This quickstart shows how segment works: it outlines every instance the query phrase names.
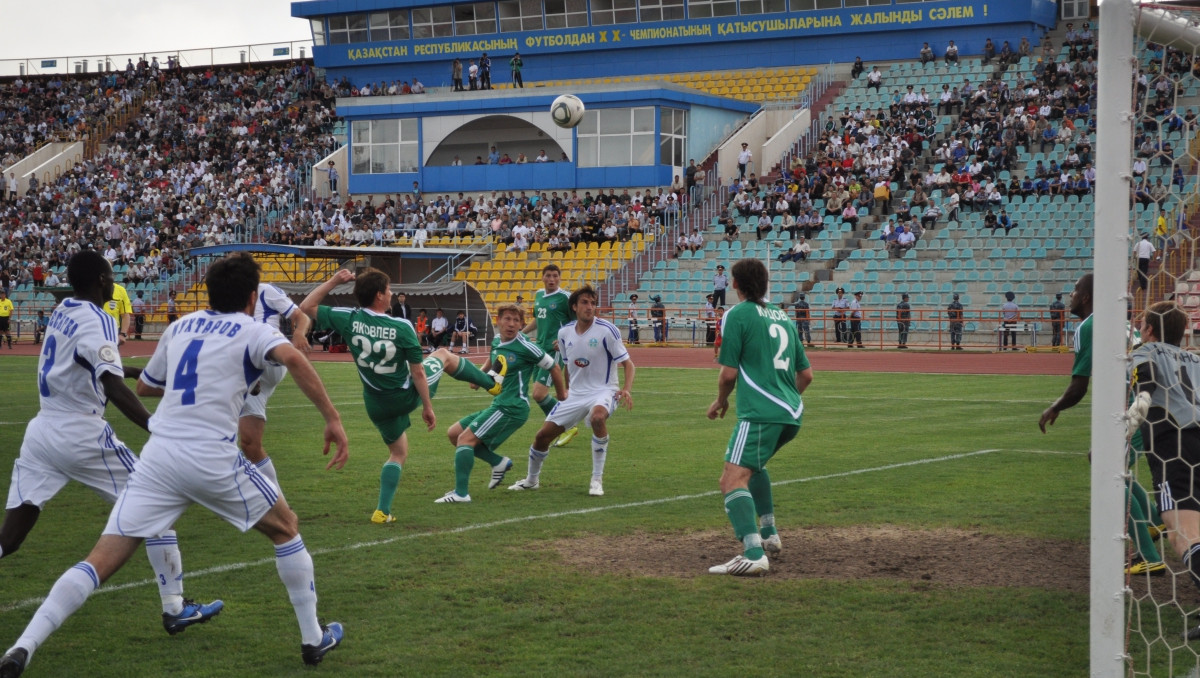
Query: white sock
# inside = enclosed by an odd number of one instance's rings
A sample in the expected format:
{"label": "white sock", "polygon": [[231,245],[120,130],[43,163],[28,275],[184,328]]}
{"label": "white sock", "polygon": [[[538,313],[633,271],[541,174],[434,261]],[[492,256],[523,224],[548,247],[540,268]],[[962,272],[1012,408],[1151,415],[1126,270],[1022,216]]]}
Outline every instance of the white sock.
{"label": "white sock", "polygon": [[531,446],[529,456],[528,481],[537,482],[539,477],[541,468],[544,461],[548,455],[548,451],[541,451],[537,450]]}
{"label": "white sock", "polygon": [[593,478],[599,479],[603,476],[608,446],[609,440],[608,436],[600,438],[593,435],[591,440],[593,459]]}
{"label": "white sock", "polygon": [[183,609],[183,575],[181,554],[177,544],[176,531],[169,530],[156,537],[146,539],[145,543],[147,555],[154,572],[156,582],[159,586],[164,614],[179,615]]}
{"label": "white sock", "polygon": [[287,590],[299,623],[303,645],[318,645],[324,637],[317,616],[317,595],[315,590],[313,562],[303,543],[301,536],[297,535],[293,540],[275,546],[277,571]]}
{"label": "white sock", "polygon": [[100,584],[98,576],[91,564],[84,561],[69,568],[57,581],[14,646],[26,649],[30,655],[71,615],[81,607],[89,596]]}
{"label": "white sock", "polygon": [[[271,480],[278,489],[280,487],[276,471],[272,459],[268,456],[263,461],[256,464],[258,472]],[[279,493],[282,493],[281,488]]]}
{"label": "white sock", "polygon": [[1,559],[4,555],[4,551],[2,547],[0,547],[0,557]]}

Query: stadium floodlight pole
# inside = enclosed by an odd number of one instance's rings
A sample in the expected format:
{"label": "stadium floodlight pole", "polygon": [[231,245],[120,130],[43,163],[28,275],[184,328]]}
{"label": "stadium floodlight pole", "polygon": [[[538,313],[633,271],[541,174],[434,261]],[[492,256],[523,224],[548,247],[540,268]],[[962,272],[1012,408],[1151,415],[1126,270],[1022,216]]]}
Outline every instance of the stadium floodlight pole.
{"label": "stadium floodlight pole", "polygon": [[1094,678],[1121,678],[1127,658],[1124,629],[1125,478],[1125,427],[1123,419],[1126,390],[1128,268],[1131,234],[1129,216],[1133,116],[1133,32],[1135,14],[1132,0],[1100,0],[1098,38],[1100,80],[1097,84],[1097,174],[1095,196],[1094,298],[1091,433],[1090,586],[1090,675]]}

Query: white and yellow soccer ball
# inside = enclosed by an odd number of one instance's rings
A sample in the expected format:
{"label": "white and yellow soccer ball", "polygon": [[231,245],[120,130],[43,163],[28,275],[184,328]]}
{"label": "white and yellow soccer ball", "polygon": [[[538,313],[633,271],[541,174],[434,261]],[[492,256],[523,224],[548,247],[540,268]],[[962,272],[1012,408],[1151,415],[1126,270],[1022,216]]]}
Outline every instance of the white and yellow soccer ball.
{"label": "white and yellow soccer ball", "polygon": [[551,105],[550,112],[555,125],[565,128],[575,128],[582,120],[586,109],[583,103],[576,95],[566,94],[556,98]]}

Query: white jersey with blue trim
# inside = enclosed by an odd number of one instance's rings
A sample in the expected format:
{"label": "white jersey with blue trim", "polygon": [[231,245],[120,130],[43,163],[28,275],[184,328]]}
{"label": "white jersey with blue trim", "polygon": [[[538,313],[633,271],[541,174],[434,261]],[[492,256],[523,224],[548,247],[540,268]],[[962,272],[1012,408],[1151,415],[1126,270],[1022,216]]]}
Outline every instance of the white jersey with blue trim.
{"label": "white jersey with blue trim", "polygon": [[290,318],[297,308],[285,292],[270,283],[259,283],[258,288],[258,297],[255,306],[253,318],[257,322],[265,323],[277,330],[280,329],[281,318]]}
{"label": "white jersey with blue trim", "polygon": [[174,438],[236,441],[239,414],[249,389],[268,366],[277,364],[266,358],[269,351],[288,341],[278,330],[243,313],[221,313],[214,311],[200,311],[182,317],[167,329],[140,378],[149,385],[164,389],[164,394],[149,423],[151,434]]}
{"label": "white jersey with blue trim", "polygon": [[48,321],[39,359],[37,376],[41,410],[81,415],[103,417],[108,397],[99,378],[106,372],[123,377],[124,372],[118,349],[118,331],[114,319],[90,301],[67,298],[54,309]]}
{"label": "white jersey with blue trim", "polygon": [[586,394],[617,390],[618,384],[616,365],[629,359],[628,353],[623,343],[620,330],[612,323],[597,317],[588,329],[581,333],[576,332],[578,321],[569,322],[560,329],[558,336],[560,354],[569,371],[570,383],[570,394]]}

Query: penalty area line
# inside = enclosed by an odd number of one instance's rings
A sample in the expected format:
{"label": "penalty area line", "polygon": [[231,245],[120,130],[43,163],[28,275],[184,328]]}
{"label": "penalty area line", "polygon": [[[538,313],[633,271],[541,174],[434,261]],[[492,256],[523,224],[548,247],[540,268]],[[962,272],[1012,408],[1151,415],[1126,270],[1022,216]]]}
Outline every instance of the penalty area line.
{"label": "penalty area line", "polygon": [[[309,550],[312,556],[318,556],[386,545],[411,540],[463,533],[528,522],[577,516],[607,511],[646,507],[720,495],[719,489],[704,492],[631,502],[515,517],[446,529],[418,532],[331,548]],[[970,458],[1005,451],[1022,451],[994,448],[895,463],[879,466],[772,482],[773,487],[835,479]],[[276,558],[271,557],[210,567],[185,573],[185,581],[208,575],[241,570],[275,563]],[[92,594],[111,593],[139,587],[156,585],[155,580],[149,579],[115,585],[104,585]],[[0,614],[38,606],[44,601],[45,597],[33,597],[0,606]]]}

